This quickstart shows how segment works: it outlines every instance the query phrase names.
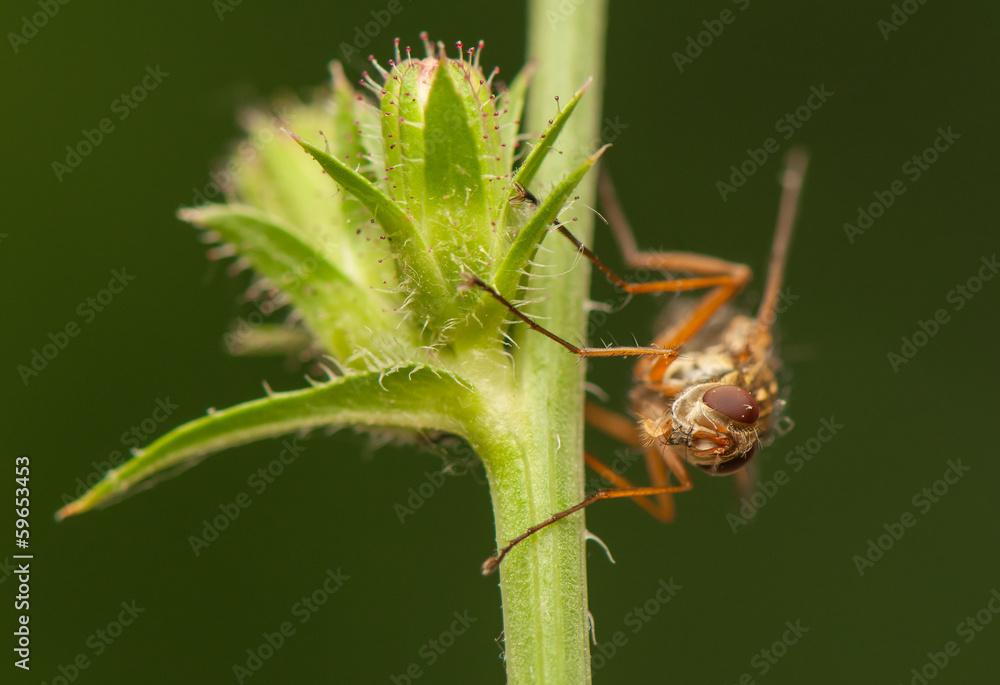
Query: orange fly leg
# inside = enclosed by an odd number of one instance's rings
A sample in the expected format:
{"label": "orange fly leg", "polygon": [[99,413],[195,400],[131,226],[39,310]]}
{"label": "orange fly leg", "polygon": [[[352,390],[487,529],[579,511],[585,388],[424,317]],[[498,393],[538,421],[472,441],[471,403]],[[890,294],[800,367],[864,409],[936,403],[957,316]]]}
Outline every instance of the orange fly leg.
{"label": "orange fly leg", "polygon": [[[679,483],[689,489],[693,487],[683,462],[669,446],[663,445],[659,446],[651,445],[644,450],[645,463],[653,486],[664,488],[669,486],[669,472],[673,473]],[[586,421],[606,434],[626,444],[636,447],[642,444],[638,428],[633,420],[618,413],[607,410],[592,402],[587,402],[585,408],[585,417]],[[670,493],[665,492],[656,496],[658,501],[655,506],[647,500],[637,498],[635,501],[658,520],[668,522],[673,521],[673,504]],[[629,489],[635,486],[591,455],[585,454],[586,463],[609,482],[621,489]]]}
{"label": "orange fly leg", "polygon": [[809,158],[803,150],[796,148],[789,152],[782,178],[782,191],[764,292],[757,316],[758,327],[767,330],[773,325],[775,317],[775,309],[783,279],[789,245],[801,195],[801,189]]}
{"label": "orange fly leg", "polygon": [[621,414],[606,409],[592,402],[588,401],[585,406],[585,420],[603,433],[625,444],[635,447],[641,446],[641,442],[637,426],[635,421]]}
{"label": "orange fly leg", "polygon": [[[697,254],[678,252],[636,252],[626,256],[629,267],[665,271],[683,271],[702,275],[698,277],[665,280],[639,284],[627,282],[616,275],[562,225],[556,228],[577,246],[578,250],[583,254],[616,285],[630,294],[658,292],[681,292],[705,288],[712,288],[683,320],[654,339],[654,348],[676,350],[698,332],[719,308],[742,290],[752,277],[748,266]],[[677,354],[639,361],[635,375],[647,376],[658,382]]]}
{"label": "orange fly leg", "polygon": [[[674,509],[672,497],[668,492],[657,493],[655,502],[645,497],[637,496],[632,498],[634,502],[659,521],[664,522],[673,521]],[[605,481],[621,490],[634,490],[637,486],[589,453],[584,454],[586,464],[600,475]],[[649,455],[650,449],[646,449],[647,464],[654,487],[664,488],[668,487],[667,474],[661,461],[656,471],[650,465],[656,463]],[[653,458],[658,457],[654,450]]]}
{"label": "orange fly leg", "polygon": [[[548,526],[600,500],[623,498],[639,498],[648,507],[651,514],[656,508],[646,497],[685,491],[691,489],[692,484],[689,478],[687,482],[676,486],[658,487],[629,487],[621,489],[606,489],[589,496],[579,503],[565,510],[551,516],[543,522],[529,528],[525,532],[508,542],[506,546],[498,550],[483,563],[481,568],[483,575],[488,575],[497,569],[504,557],[520,542]],[[619,476],[589,455],[585,455],[589,464],[593,465],[591,460],[605,469],[609,477],[613,477],[626,484],[631,485],[627,480]]]}
{"label": "orange fly leg", "polygon": [[578,347],[549,331],[537,323],[518,309],[491,286],[475,275],[466,275],[467,287],[476,287],[488,293],[514,315],[532,329],[544,335],[580,357],[618,357],[641,356],[654,356],[658,358],[673,360],[678,354],[676,350],[654,347],[626,346],[602,348]]}
{"label": "orange fly leg", "polygon": [[[638,294],[656,292],[681,292],[727,284],[732,280],[726,275],[710,276],[695,278],[667,279],[645,283],[632,283],[621,278],[608,267],[588,248],[568,230],[564,224],[556,224],[557,231],[571,241],[581,253],[617,287],[630,294]],[[672,270],[697,272],[699,270],[682,266],[662,266],[654,260],[650,265],[629,263],[630,268],[646,268],[659,271]],[[682,257],[701,257],[685,253],[647,253],[639,252],[632,255],[641,259],[677,256]],[[703,270],[702,273],[712,273],[723,272],[728,262],[711,258],[706,258],[718,263],[720,268]]]}

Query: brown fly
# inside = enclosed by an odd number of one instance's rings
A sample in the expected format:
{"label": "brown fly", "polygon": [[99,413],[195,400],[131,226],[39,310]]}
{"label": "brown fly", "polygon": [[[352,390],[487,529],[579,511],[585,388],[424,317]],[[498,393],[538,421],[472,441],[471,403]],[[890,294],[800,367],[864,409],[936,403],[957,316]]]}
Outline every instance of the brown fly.
{"label": "brown fly", "polygon": [[[716,476],[738,474],[750,463],[762,438],[766,437],[780,405],[776,375],[777,362],[772,355],[772,329],[807,158],[802,150],[790,151],[782,179],[783,188],[762,301],[755,316],[741,315],[727,305],[752,279],[749,267],[709,256],[680,252],[640,252],[606,175],[601,177],[599,194],[628,268],[685,273],[688,277],[633,284],[617,276],[559,222],[554,226],[617,287],[629,294],[709,290],[657,336],[650,347],[578,348],[537,324],[479,278],[471,276],[468,283],[489,293],[520,320],[580,357],[638,356],[631,395],[633,420],[588,402],[585,419],[606,434],[634,447],[643,447],[651,486],[638,487],[587,452],[585,462],[615,487],[601,491],[531,527],[488,558],[481,567],[484,575],[492,573],[515,545],[545,527],[600,500],[629,497],[660,521],[672,521],[674,512],[672,494],[693,488],[684,461]],[[518,186],[515,200],[538,205],[536,197]]]}

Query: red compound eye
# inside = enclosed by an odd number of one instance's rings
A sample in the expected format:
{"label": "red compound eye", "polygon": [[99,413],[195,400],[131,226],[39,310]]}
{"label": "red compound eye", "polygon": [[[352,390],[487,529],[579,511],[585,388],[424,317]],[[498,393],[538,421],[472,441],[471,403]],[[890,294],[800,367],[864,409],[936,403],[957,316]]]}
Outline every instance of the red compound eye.
{"label": "red compound eye", "polygon": [[749,392],[739,386],[727,385],[722,385],[710,389],[703,395],[703,400],[706,405],[733,420],[747,424],[755,423],[759,416],[759,408],[757,402]]}

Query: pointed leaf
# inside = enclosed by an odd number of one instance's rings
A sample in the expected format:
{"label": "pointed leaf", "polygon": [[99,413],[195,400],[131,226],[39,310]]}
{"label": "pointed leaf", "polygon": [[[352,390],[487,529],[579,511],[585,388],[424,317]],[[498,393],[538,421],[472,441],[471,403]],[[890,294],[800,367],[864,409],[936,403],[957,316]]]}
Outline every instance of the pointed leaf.
{"label": "pointed leaf", "polygon": [[555,142],[563,127],[592,81],[592,79],[588,79],[561,111],[551,121],[550,125],[542,135],[521,166],[514,180],[523,186],[528,188],[547,154]]}
{"label": "pointed leaf", "polygon": [[300,238],[295,229],[250,206],[232,205],[212,205],[179,211],[180,217],[202,228],[217,232],[225,242],[229,243],[277,288],[286,293],[326,350],[339,360],[346,360],[360,347],[372,347],[372,332],[404,336],[407,329],[399,326],[400,318],[395,312],[400,303],[350,278],[330,258],[338,253],[330,245],[312,245]]}
{"label": "pointed leaf", "polygon": [[[593,79],[589,79],[550,123],[549,127],[543,132],[538,141],[516,173],[513,181],[530,190],[532,182],[539,168],[558,137],[568,119],[573,112]],[[500,219],[500,225],[506,228],[510,227],[512,209],[509,202],[504,204]]]}
{"label": "pointed leaf", "polygon": [[[466,84],[454,82],[467,77],[463,67],[447,60],[436,70],[424,112],[424,158],[426,201],[422,232],[436,252],[446,250],[450,257],[439,262],[447,277],[457,281],[462,270],[481,271],[488,262],[496,235],[489,223],[484,175],[490,150],[499,146],[483,139],[490,133],[484,133],[481,118],[490,113],[479,103],[474,101]],[[463,265],[455,264],[461,258]]]}
{"label": "pointed leaf", "polygon": [[408,60],[393,70],[393,77],[385,80],[379,106],[380,111],[381,147],[375,154],[383,162],[380,176],[387,181],[387,191],[395,202],[406,211],[419,230],[424,228],[425,197],[424,109],[428,92],[438,70],[438,63],[434,60]]}
{"label": "pointed leaf", "polygon": [[260,356],[290,354],[296,354],[305,351],[315,342],[311,334],[302,327],[286,325],[264,323],[245,331],[238,329],[234,330],[224,336],[226,347],[230,354],[242,356]]}
{"label": "pointed leaf", "polygon": [[493,286],[503,295],[508,298],[512,297],[529,259],[575,188],[586,173],[597,161],[609,145],[605,145],[586,160],[554,189],[536,210],[527,223],[519,233],[494,277]]}
{"label": "pointed leaf", "polygon": [[[529,261],[572,192],[586,173],[597,161],[609,145],[605,145],[590,157],[556,187],[537,209],[518,235],[494,276],[492,286],[509,301],[514,299],[519,284]],[[489,335],[499,326],[505,314],[505,310],[495,299],[485,295],[480,299],[478,320],[483,322],[483,331]]]}
{"label": "pointed leaf", "polygon": [[[358,95],[347,78],[339,62],[333,61],[329,64],[332,82],[332,91],[328,108],[333,118],[330,139],[331,155],[344,161],[373,182],[384,175],[382,156],[382,140],[380,136],[364,135],[363,130],[380,130],[380,112]],[[351,194],[343,193],[338,195],[341,200],[342,209],[348,220],[349,233],[356,234],[355,226],[365,226],[371,218],[370,212]],[[393,270],[393,260],[389,259],[379,266],[383,269]],[[308,161],[300,147],[296,144],[296,150],[301,158]],[[325,188],[329,191],[329,180],[319,177]],[[311,173],[316,176],[313,161],[309,161]],[[371,260],[364,260],[367,267],[372,268]],[[386,252],[390,254],[389,245],[384,245]],[[373,280],[378,283],[386,277]],[[328,130],[318,126],[317,130]]]}
{"label": "pointed leaf", "polygon": [[60,509],[55,518],[61,519],[112,503],[152,484],[167,472],[190,466],[211,453],[263,439],[320,427],[350,424],[371,427],[393,427],[418,430],[431,428],[464,436],[468,427],[484,410],[480,395],[451,374],[425,365],[413,364],[386,370],[350,375],[313,388],[276,394],[198,418],[162,436],[121,466],[108,472],[101,482],[77,500]]}
{"label": "pointed leaf", "polygon": [[393,251],[397,256],[397,273],[401,284],[412,283],[415,278],[420,286],[408,288],[414,302],[424,314],[432,316],[438,324],[455,314],[454,308],[449,306],[456,298],[456,289],[448,286],[437,262],[429,251],[428,246],[409,217],[377,187],[340,161],[314,145],[295,135],[290,133],[303,149],[313,156],[331,178],[354,196],[373,214],[375,220],[385,229]]}
{"label": "pointed leaf", "polygon": [[503,152],[502,168],[506,171],[512,170],[522,115],[528,86],[534,71],[534,65],[529,63],[516,76],[508,88],[500,97],[497,106],[500,130],[504,133],[505,145]]}
{"label": "pointed leaf", "polygon": [[358,96],[347,77],[340,62],[334,60],[329,63],[332,86],[331,100],[333,104],[334,129],[338,134],[332,141],[333,155],[339,158],[349,159],[354,156],[361,160],[366,152],[363,137],[358,129],[363,124],[359,120],[364,118],[369,126],[377,126],[380,119],[376,111],[365,103],[359,103]]}
{"label": "pointed leaf", "polygon": [[301,130],[330,130],[327,113],[315,107],[307,107],[293,99],[276,105],[281,116],[252,109],[241,114],[241,121],[249,137],[236,148],[229,163],[238,169],[232,174],[235,197],[239,202],[256,207],[284,221],[304,239],[323,244],[350,231],[338,197],[331,198],[335,193],[326,179],[316,172],[315,165],[296,143],[275,128],[292,124]]}

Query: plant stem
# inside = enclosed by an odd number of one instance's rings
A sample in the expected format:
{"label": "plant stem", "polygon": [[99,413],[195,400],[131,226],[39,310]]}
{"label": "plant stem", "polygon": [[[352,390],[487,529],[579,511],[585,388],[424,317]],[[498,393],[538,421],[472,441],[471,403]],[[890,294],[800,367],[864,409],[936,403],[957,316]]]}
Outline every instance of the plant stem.
{"label": "plant stem", "polygon": [[[551,340],[530,331],[519,336],[520,351],[516,355],[520,453],[491,460],[491,482],[499,546],[554,513],[583,499],[583,404],[585,365]],[[525,540],[500,566],[504,614],[505,654],[510,685],[591,683],[583,516],[581,512]],[[538,175],[535,190],[543,194],[597,148],[602,93],[606,6],[605,0],[587,0],[575,6],[562,0],[534,0],[529,3],[529,58],[537,63],[526,119],[528,131],[542,131],[555,112],[554,95],[566,100],[591,77],[595,80],[563,131],[556,146],[563,154],[551,154]],[[587,318],[583,307],[589,291],[590,269],[568,242],[553,234],[545,240],[546,275],[565,274],[558,278],[534,276],[531,285],[542,289],[545,298],[529,310],[549,328],[570,339],[584,340]],[[595,184],[591,174],[578,188],[579,199],[575,213],[578,217],[571,230],[584,242],[590,242],[594,216],[582,206],[591,203]]]}

